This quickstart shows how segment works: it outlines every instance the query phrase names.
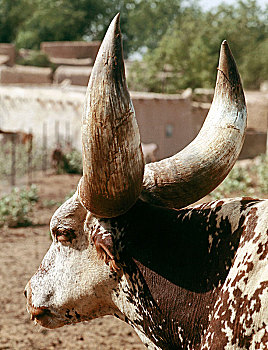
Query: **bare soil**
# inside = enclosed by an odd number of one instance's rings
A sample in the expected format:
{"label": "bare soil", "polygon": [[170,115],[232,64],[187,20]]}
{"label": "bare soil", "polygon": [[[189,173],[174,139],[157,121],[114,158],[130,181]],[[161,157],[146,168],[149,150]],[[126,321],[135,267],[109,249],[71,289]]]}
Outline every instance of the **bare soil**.
{"label": "bare soil", "polygon": [[49,234],[49,221],[57,205],[49,206],[50,200],[62,201],[71,190],[75,189],[80,176],[64,175],[50,175],[38,179],[37,183],[40,199],[34,213],[34,219],[35,225],[27,228],[0,228],[0,303],[1,307],[0,330],[0,349],[31,349],[46,350],[50,349],[69,350],[88,349],[93,350],[141,350],[145,348],[131,327],[117,319],[109,316],[73,326],[67,326],[54,330],[50,330],[35,326],[26,310],[26,301],[23,293],[25,285],[38,267],[51,242]]}

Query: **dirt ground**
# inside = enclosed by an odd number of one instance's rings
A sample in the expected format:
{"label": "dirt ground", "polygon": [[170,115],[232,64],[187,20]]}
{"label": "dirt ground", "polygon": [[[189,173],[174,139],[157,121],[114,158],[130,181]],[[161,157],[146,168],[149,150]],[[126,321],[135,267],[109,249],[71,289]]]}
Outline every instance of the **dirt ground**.
{"label": "dirt ground", "polygon": [[109,316],[73,326],[67,326],[54,330],[50,330],[35,326],[26,310],[26,300],[23,294],[24,288],[28,280],[37,269],[50,244],[49,229],[49,220],[57,205],[48,207],[51,200],[60,201],[76,187],[79,177],[67,175],[49,175],[40,179],[37,183],[40,198],[34,217],[35,226],[24,228],[9,229],[5,228],[0,228],[0,299],[1,307],[0,330],[0,350],[11,349],[33,349],[44,350],[53,349],[76,350],[80,349],[101,350],[141,350],[145,348],[131,327],[117,319]]}

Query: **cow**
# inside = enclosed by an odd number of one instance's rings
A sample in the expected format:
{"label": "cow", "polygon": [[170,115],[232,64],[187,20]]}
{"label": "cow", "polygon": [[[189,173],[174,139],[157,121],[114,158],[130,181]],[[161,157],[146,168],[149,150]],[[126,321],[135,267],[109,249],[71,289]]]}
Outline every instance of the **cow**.
{"label": "cow", "polygon": [[40,266],[28,283],[25,290],[28,311],[35,323],[51,329],[112,314],[131,325],[148,349],[200,349],[204,350],[237,349],[268,349],[268,271],[267,262],[268,240],[268,200],[245,198],[226,199],[190,206],[215,188],[227,175],[237,159],[244,140],[247,114],[242,84],[235,62],[227,42],[223,41],[221,47],[214,98],[204,125],[195,139],[185,148],[170,158],[144,165],[139,132],[132,103],[126,85],[119,19],[118,14],[110,24],[101,46],[89,81],[82,121],[83,175],[73,196],[57,209],[51,220],[50,228],[53,241]]}

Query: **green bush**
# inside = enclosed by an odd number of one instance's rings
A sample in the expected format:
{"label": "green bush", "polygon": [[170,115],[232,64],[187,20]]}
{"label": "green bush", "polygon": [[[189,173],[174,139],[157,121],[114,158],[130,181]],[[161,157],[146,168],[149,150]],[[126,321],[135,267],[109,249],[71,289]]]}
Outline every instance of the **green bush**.
{"label": "green bush", "polygon": [[30,226],[32,222],[30,215],[33,209],[34,204],[38,201],[37,187],[33,184],[29,189],[23,188],[22,189],[14,188],[13,189],[10,194],[8,194],[0,198],[0,225],[1,227],[5,225],[9,227]]}
{"label": "green bush", "polygon": [[217,188],[210,194],[213,198],[214,199],[219,199],[223,197],[227,197],[229,195],[234,192],[239,192],[239,195],[244,196],[248,195],[252,193],[252,189],[251,187],[252,181],[250,176],[247,170],[237,165],[236,165],[225,179],[218,188]]}
{"label": "green bush", "polygon": [[62,205],[61,204],[61,202],[51,199],[46,199],[42,201],[42,207],[45,208],[52,208],[57,205],[58,206]]}
{"label": "green bush", "polygon": [[256,164],[253,170],[256,172],[258,179],[260,193],[268,193],[268,155],[261,155],[261,156],[257,158],[257,166]]}
{"label": "green bush", "polygon": [[49,60],[48,56],[44,53],[40,51],[31,50],[27,56],[23,58],[19,58],[17,61],[18,64],[22,65],[31,66],[44,67],[48,67],[52,66],[51,62]]}
{"label": "green bush", "polygon": [[237,191],[237,195],[242,196],[248,196],[248,195],[257,197],[263,194],[268,194],[268,156],[262,155],[253,160],[253,165],[244,166],[242,167],[238,162],[234,167],[226,178],[210,195],[214,199],[218,199],[224,197],[233,196]]}
{"label": "green bush", "polygon": [[81,152],[80,152],[76,150],[72,150],[72,151],[66,154],[65,157],[65,169],[64,167],[65,172],[75,174],[82,174],[83,170],[82,161],[82,157]]}
{"label": "green bush", "polygon": [[66,153],[62,152],[64,151],[59,150],[59,155],[57,160],[55,166],[56,169],[58,174],[66,173],[75,174],[82,174],[83,170],[82,161],[82,157],[81,152],[78,151],[74,149]]}

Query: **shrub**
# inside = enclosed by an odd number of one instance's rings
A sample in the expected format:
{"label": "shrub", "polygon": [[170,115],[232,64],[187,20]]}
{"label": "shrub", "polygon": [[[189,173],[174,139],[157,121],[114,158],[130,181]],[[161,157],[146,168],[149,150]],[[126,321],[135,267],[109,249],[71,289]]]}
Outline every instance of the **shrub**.
{"label": "shrub", "polygon": [[251,187],[252,183],[252,179],[247,170],[238,165],[236,165],[225,179],[218,188],[215,189],[210,195],[211,195],[213,199],[220,199],[220,198],[229,196],[230,194],[234,192],[238,192],[240,197],[241,196],[245,196],[253,193],[253,188]]}
{"label": "shrub", "polygon": [[66,173],[75,174],[82,174],[83,170],[82,163],[82,157],[81,152],[78,151],[74,149],[66,153],[60,149],[58,149],[54,151],[55,155],[55,157],[52,154],[52,158],[55,158],[54,163],[54,166],[58,174]]}
{"label": "shrub", "polygon": [[268,155],[262,155],[255,158],[251,163],[246,166],[242,166],[238,163],[234,167],[226,178],[210,195],[214,199],[218,199],[223,197],[232,196],[237,193],[237,195],[242,196],[246,196],[250,195],[258,197],[263,194],[268,194]]}
{"label": "shrub", "polygon": [[17,63],[21,65],[31,66],[42,67],[49,67],[51,66],[51,62],[49,60],[48,56],[44,53],[40,51],[36,51],[32,50],[24,57],[22,57],[17,60]]}
{"label": "shrub", "polygon": [[81,152],[78,151],[74,149],[75,150],[73,150],[65,155],[65,161],[64,168],[65,172],[73,174],[82,174],[83,170],[82,163],[82,159]]}
{"label": "shrub", "polygon": [[9,227],[28,226],[32,224],[30,216],[34,205],[38,200],[37,189],[35,185],[32,185],[29,189],[23,188],[22,189],[14,188],[12,189],[11,193],[0,198],[0,227],[5,225]]}
{"label": "shrub", "polygon": [[254,169],[256,172],[258,178],[259,188],[261,193],[268,193],[268,155],[262,155],[256,159],[256,163],[257,163]]}

